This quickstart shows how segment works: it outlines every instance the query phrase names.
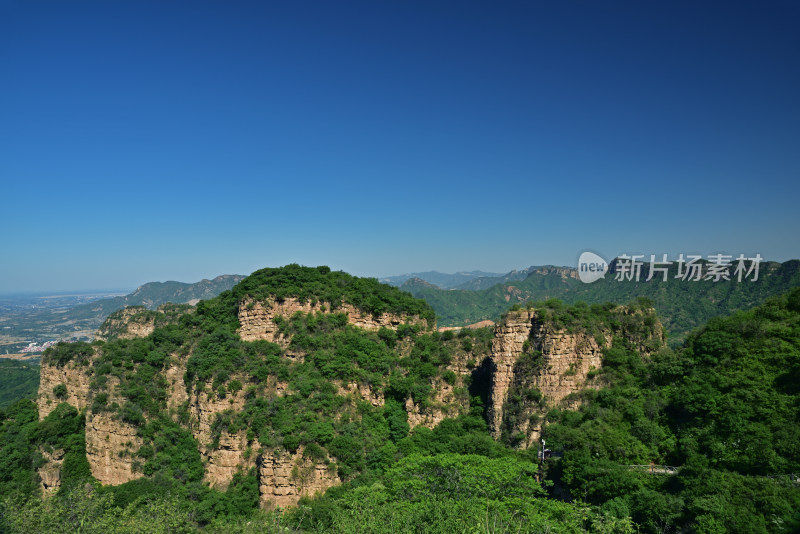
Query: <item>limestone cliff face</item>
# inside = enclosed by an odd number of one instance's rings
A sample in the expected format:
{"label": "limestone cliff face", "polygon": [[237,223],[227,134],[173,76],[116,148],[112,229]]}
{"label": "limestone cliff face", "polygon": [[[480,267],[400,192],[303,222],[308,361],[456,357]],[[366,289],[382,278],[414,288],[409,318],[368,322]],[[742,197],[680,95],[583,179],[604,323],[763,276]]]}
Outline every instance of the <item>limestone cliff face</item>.
{"label": "limestone cliff face", "polygon": [[277,454],[273,452],[263,452],[258,459],[258,473],[260,500],[263,508],[294,506],[302,496],[311,496],[341,483],[336,475],[328,466],[329,462],[304,457],[302,448],[294,454]]}
{"label": "limestone cliff face", "polygon": [[222,433],[215,447],[201,447],[201,453],[206,461],[205,474],[205,479],[211,487],[223,490],[227,488],[234,476],[239,471],[246,472],[257,463],[253,450],[258,450],[259,446],[257,442],[248,443],[244,430],[234,434]]}
{"label": "limestone cliff face", "polygon": [[375,407],[382,407],[385,403],[385,399],[382,393],[376,392],[367,385],[360,385],[355,382],[350,383],[339,386],[339,395],[346,396],[350,395],[361,399],[368,402]]}
{"label": "limestone cliff face", "polygon": [[[585,389],[600,387],[593,381],[593,372],[602,367],[604,349],[610,347],[613,332],[608,328],[600,328],[593,333],[578,329],[571,331],[555,327],[552,323],[542,319],[536,310],[520,310],[509,313],[504,321],[497,325],[492,347],[490,400],[488,409],[490,429],[496,439],[506,432],[518,446],[525,448],[534,446],[540,438],[544,414],[552,407],[575,409],[582,403],[579,393]],[[661,324],[656,324],[650,333],[641,340],[639,351],[644,357],[647,353],[647,346],[664,344]],[[619,315],[633,314],[620,306]]]}
{"label": "limestone cliff face", "polygon": [[[133,470],[134,454],[141,445],[141,440],[136,435],[136,428],[120,420],[114,413],[108,412],[93,413],[89,406],[94,393],[90,391],[91,361],[69,361],[62,367],[43,362],[40,369],[40,384],[37,399],[40,421],[55,409],[60,402],[66,402],[79,410],[86,410],[86,426],[85,430],[87,457],[93,476],[102,483],[116,485],[143,476]],[[60,472],[63,455],[56,451],[44,455],[47,462],[39,472],[44,489],[50,490],[60,485]],[[106,390],[109,395],[109,402],[122,402],[116,393],[118,379],[110,376]],[[66,395],[61,398],[56,398],[53,389],[62,384],[66,386]]]}
{"label": "limestone cliff face", "polygon": [[433,386],[433,398],[423,407],[417,404],[409,397],[406,401],[405,406],[408,417],[408,422],[411,429],[421,425],[432,429],[446,418],[454,418],[469,411],[469,397],[465,390],[461,393],[452,385],[438,379]]}
{"label": "limestone cliff face", "polygon": [[178,304],[168,303],[160,306],[155,310],[149,310],[143,306],[130,306],[112,313],[104,322],[98,330],[95,336],[98,340],[145,338],[154,331],[156,327],[176,322],[181,314],[193,311],[193,306],[189,304]]}
{"label": "limestone cliff face", "polygon": [[213,393],[212,382],[208,381],[200,386],[195,386],[188,396],[188,404],[191,430],[200,447],[200,452],[206,464],[205,480],[213,487],[225,490],[239,468],[245,470],[254,465],[254,461],[248,461],[245,457],[245,451],[250,447],[258,447],[257,443],[248,445],[244,431],[232,435],[223,431],[215,442],[212,427],[217,417],[225,412],[238,413],[243,409],[245,403],[244,394],[241,390],[222,398]]}
{"label": "limestone cliff face", "polygon": [[[86,416],[85,438],[87,458],[93,476],[103,484],[112,485],[117,485],[142,477],[142,473],[134,470],[134,462],[136,458],[136,453],[142,444],[142,440],[138,437],[136,427],[122,421],[116,413],[107,411],[94,412],[90,406]],[[125,401],[118,395],[119,381],[116,377],[110,376],[105,390],[109,393],[108,402],[121,404]]]}
{"label": "limestone cliff face", "polygon": [[113,338],[125,339],[140,338],[145,337],[155,330],[155,315],[152,313],[147,313],[147,309],[142,306],[131,306],[113,313],[107,318],[101,326],[96,335],[97,339],[106,340]]}
{"label": "limestone cliff face", "polygon": [[[66,402],[80,410],[86,407],[89,390],[90,378],[87,373],[88,367],[78,362],[72,361],[60,367],[43,362],[40,368],[40,382],[37,397],[37,402],[40,420],[44,419],[62,402]],[[66,387],[66,395],[61,398],[56,397],[53,389],[62,384]]]}
{"label": "limestone cliff face", "polygon": [[[60,403],[66,402],[80,410],[85,408],[88,404],[90,377],[87,371],[89,366],[77,361],[70,361],[61,367],[42,361],[40,368],[40,382],[36,399],[40,421],[44,420]],[[41,486],[45,494],[54,493],[61,485],[61,472],[65,451],[60,449],[52,450],[39,448],[45,462],[38,470]],[[66,389],[66,393],[57,398],[54,389],[63,384]]]}
{"label": "limestone cliff face", "polygon": [[[166,386],[166,414],[192,432],[205,466],[205,481],[215,488],[225,490],[237,472],[256,471],[262,507],[295,505],[302,496],[312,495],[342,482],[336,472],[336,458],[315,458],[305,454],[302,446],[294,453],[262,447],[247,429],[237,428],[230,433],[221,419],[241,413],[245,406],[245,392],[254,390],[268,399],[292,393],[288,382],[273,375],[253,383],[248,374],[246,377],[232,372],[229,380],[237,380],[245,387],[235,392],[227,391],[224,397],[212,387],[213,381],[186,383],[187,363],[194,349],[188,344],[167,355],[163,368],[159,366],[154,379]],[[123,380],[131,380],[126,374],[120,374],[119,362],[113,364],[113,373],[107,370],[94,374],[101,367],[111,363],[101,358],[105,345],[94,346],[95,355],[62,367],[43,363],[38,402],[41,417],[44,419],[63,399],[80,410],[86,410],[85,445],[92,474],[101,484],[118,485],[144,476],[138,466],[145,461],[137,455],[144,442],[137,434],[138,428],[123,421],[119,415],[128,400],[122,397],[119,375]],[[288,299],[278,303],[273,301],[242,301],[238,313],[241,338],[246,341],[264,339],[288,347],[290,340],[280,337],[275,318],[281,316],[288,318],[295,313],[345,313],[350,324],[361,329],[397,328],[402,323],[421,325],[427,333],[434,326],[416,316],[383,314],[376,318],[346,303],[333,310],[328,303],[300,303],[297,299]],[[408,420],[411,427],[422,425],[432,428],[447,417],[454,417],[470,409],[465,379],[473,365],[466,363],[475,358],[462,350],[449,367],[452,372],[445,378],[440,376],[432,383],[433,394],[423,406],[407,400]],[[110,341],[148,336],[158,327],[169,323],[163,311],[124,309],[107,320],[98,337]],[[364,400],[374,408],[381,408],[386,402],[380,387],[360,383],[335,383],[340,395],[352,406]],[[47,463],[40,470],[42,486],[48,492],[60,486],[63,451],[43,451]],[[414,345],[412,338],[398,341],[398,353],[407,355]],[[124,361],[121,373],[137,373],[142,362]],[[52,390],[63,383],[66,389],[66,397],[61,387],[58,400]],[[285,356],[294,361],[304,355],[286,352]]]}
{"label": "limestone cliff face", "polygon": [[167,404],[173,419],[177,420],[176,412],[181,406],[189,400],[189,396],[187,392],[184,377],[186,367],[187,357],[183,357],[173,354],[165,368],[165,377],[168,389]]}
{"label": "limestone cliff face", "polygon": [[39,475],[42,489],[45,495],[53,493],[59,489],[61,485],[61,469],[63,462],[65,451],[61,449],[50,451],[40,448],[40,452],[46,462],[37,471]]}
{"label": "limestone cliff face", "polygon": [[105,412],[95,414],[90,412],[87,416],[86,429],[86,446],[87,458],[93,476],[100,482],[107,485],[118,485],[142,477],[142,473],[134,470],[135,455],[142,444],[142,440],[137,436],[135,427],[120,420],[111,413]]}
{"label": "limestone cliff face", "polygon": [[530,337],[534,312],[527,310],[516,312],[509,312],[505,320],[495,326],[495,336],[492,342],[491,367],[491,386],[489,398],[488,415],[490,431],[496,439],[500,437],[503,417],[503,406],[507,398],[507,394],[514,377],[514,367],[517,360],[522,353],[524,343]]}
{"label": "limestone cliff face", "polygon": [[295,312],[312,313],[343,313],[347,315],[349,324],[368,330],[377,330],[382,327],[395,328],[403,323],[416,324],[427,327],[427,323],[418,317],[384,313],[377,317],[362,311],[347,303],[342,304],[333,310],[328,302],[301,302],[294,298],[288,298],[281,302],[277,302],[273,300],[263,302],[249,300],[242,302],[239,307],[238,316],[241,327],[239,331],[242,340],[246,341],[265,340],[287,346],[289,341],[280,336],[275,318],[279,316],[289,319]]}

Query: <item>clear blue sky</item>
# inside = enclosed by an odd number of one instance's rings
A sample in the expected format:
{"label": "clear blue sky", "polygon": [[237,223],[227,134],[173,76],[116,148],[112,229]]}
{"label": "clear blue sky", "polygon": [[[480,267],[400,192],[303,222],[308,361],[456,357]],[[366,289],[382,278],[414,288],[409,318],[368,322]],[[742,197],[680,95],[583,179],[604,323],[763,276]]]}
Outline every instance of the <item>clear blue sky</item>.
{"label": "clear blue sky", "polygon": [[374,2],[62,1],[0,0],[0,292],[84,288],[124,288],[159,279],[186,281],[295,262],[375,276],[432,269],[504,271],[533,264],[574,264],[580,251],[590,248],[608,257],[621,253],[756,253],[780,261],[800,256],[800,6],[795,2]]}

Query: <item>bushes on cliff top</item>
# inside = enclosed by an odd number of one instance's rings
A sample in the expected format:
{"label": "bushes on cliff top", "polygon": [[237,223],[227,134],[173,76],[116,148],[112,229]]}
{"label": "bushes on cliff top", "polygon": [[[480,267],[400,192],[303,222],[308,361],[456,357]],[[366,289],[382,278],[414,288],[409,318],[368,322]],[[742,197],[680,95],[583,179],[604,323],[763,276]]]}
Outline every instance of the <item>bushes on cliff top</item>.
{"label": "bushes on cliff top", "polygon": [[53,365],[60,368],[72,361],[82,364],[88,363],[94,352],[92,344],[84,342],[75,342],[71,343],[63,342],[59,342],[43,351],[41,363],[47,365]]}
{"label": "bushes on cliff top", "polygon": [[376,316],[385,313],[416,315],[426,320],[432,325],[435,318],[432,308],[426,302],[396,288],[379,282],[373,278],[361,278],[339,271],[331,271],[329,267],[323,266],[312,268],[293,264],[278,268],[267,268],[256,271],[233,288],[226,298],[232,297],[239,301],[247,297],[259,300],[274,298],[279,301],[293,296],[304,302],[324,301],[336,306],[346,302]]}

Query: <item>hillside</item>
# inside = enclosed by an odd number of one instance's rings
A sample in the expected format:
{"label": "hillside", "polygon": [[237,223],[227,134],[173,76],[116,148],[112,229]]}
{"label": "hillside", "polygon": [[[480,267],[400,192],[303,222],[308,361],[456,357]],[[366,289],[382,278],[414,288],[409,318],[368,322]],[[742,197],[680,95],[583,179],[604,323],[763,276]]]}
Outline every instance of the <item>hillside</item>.
{"label": "hillside", "polygon": [[553,491],[565,498],[578,497],[622,517],[629,515],[648,532],[797,532],[800,528],[800,426],[797,421],[800,409],[800,288],[770,299],[759,307],[714,320],[689,336],[684,346],[676,350],[659,350],[644,362],[627,350],[605,352],[604,365],[596,377],[605,385],[597,391],[586,391],[579,409],[549,412],[543,432],[548,447],[563,454],[548,464],[547,475],[554,482]]}
{"label": "hillside", "polygon": [[616,281],[611,274],[593,284],[585,284],[561,270],[535,270],[525,280],[496,285],[482,291],[454,290],[447,291],[413,284],[403,288],[420,298],[425,299],[436,311],[440,326],[460,326],[487,319],[494,320],[512,305],[557,298],[567,303],[585,302],[590,304],[608,302],[627,302],[639,297],[646,297],[652,301],[667,330],[671,343],[678,344],[689,331],[700,326],[711,318],[754,306],[764,301],[767,297],[783,293],[800,284],[800,261],[793,260],[782,263],[772,262],[761,263],[759,280],[755,282],[719,281],[686,281],[674,278],[675,268],[666,282],[657,277],[650,282]]}
{"label": "hillside", "polygon": [[549,265],[547,266],[531,266],[526,269],[518,270],[513,270],[501,276],[483,277],[477,278],[464,283],[456,287],[455,289],[478,291],[490,288],[499,284],[505,284],[524,280],[534,273],[545,274],[557,274],[572,278],[577,278],[577,270],[567,267],[558,267]]}
{"label": "hillside", "polygon": [[[289,513],[285,517],[312,531],[333,530],[335,522],[357,522],[351,503],[371,503],[373,517],[402,515],[419,523],[424,513],[456,525],[482,520],[488,503],[494,520],[524,528],[561,528],[574,533],[628,525],[628,519],[606,519],[590,510],[546,498],[535,479],[536,465],[525,450],[518,452],[493,438],[493,414],[501,413],[507,388],[495,369],[522,356],[527,347],[514,332],[484,329],[437,333],[432,309],[423,301],[372,279],[361,279],[326,268],[287,267],[257,271],[230,290],[183,313],[180,308],[128,309],[108,319],[103,342],[60,344],[44,354],[37,406],[38,422],[31,420],[24,400],[10,409],[4,424],[6,435],[24,419],[33,442],[9,442],[4,455],[19,447],[42,458],[3,482],[3,492],[72,494],[88,479],[115,504],[136,513],[138,500],[171,492],[192,515],[192,524],[210,527],[232,509],[236,518],[305,502],[313,510],[307,520]],[[563,349],[546,357],[570,353],[570,363],[542,380],[561,384],[562,393],[587,382],[587,375],[600,361],[599,346],[613,345],[613,333],[640,335],[659,344],[661,330],[656,321],[640,322],[653,313],[610,305],[592,321],[595,350],[583,350],[584,342],[555,322],[537,334],[544,345],[561,339]],[[461,473],[457,487],[444,480],[419,488],[418,477],[439,476],[443,469]],[[542,406],[560,406],[562,399],[554,393]],[[325,491],[314,500],[301,500]]]}
{"label": "hillside", "polygon": [[0,409],[6,408],[18,400],[24,398],[33,398],[36,393],[39,381],[39,366],[33,363],[29,363],[24,361],[18,361],[7,359],[0,359]]}
{"label": "hillside", "polygon": [[[415,531],[415,525],[434,525],[438,532],[465,531],[489,519],[502,532],[691,532],[792,532],[799,523],[800,488],[789,475],[800,471],[799,428],[800,288],[753,309],[711,322],[674,351],[665,345],[664,328],[647,298],[620,304],[566,305],[557,300],[512,307],[493,329],[438,332],[432,307],[391,286],[328,269],[293,266],[256,271],[233,288],[194,307],[128,308],[109,317],[99,341],[56,345],[43,355],[37,403],[22,400],[0,413],[0,492],[29,500],[3,503],[3,527],[11,532],[50,531],[75,521],[75,507],[88,510],[91,528],[133,532],[148,522],[210,532],[356,532]],[[555,452],[540,474],[536,456],[540,438]]]}

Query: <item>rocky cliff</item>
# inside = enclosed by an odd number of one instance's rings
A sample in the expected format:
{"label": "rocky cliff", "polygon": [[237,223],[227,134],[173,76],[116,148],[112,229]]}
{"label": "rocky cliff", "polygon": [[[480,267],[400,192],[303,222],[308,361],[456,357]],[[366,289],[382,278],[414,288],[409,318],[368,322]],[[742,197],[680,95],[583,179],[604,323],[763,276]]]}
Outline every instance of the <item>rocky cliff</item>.
{"label": "rocky cliff", "polygon": [[65,451],[61,449],[50,451],[40,447],[40,451],[44,461],[43,465],[37,469],[40,480],[41,487],[45,495],[52,494],[60,488],[61,484],[61,471],[63,463]]}
{"label": "rocky cliff", "polygon": [[[566,326],[548,318],[547,312],[533,309],[512,311],[496,326],[491,358],[491,388],[489,398],[488,415],[490,430],[494,437],[524,448],[535,446],[539,439],[545,414],[554,407],[573,409],[582,403],[580,392],[586,389],[599,387],[596,377],[603,364],[604,350],[610,348],[615,335],[625,333],[628,339],[635,339],[636,350],[644,357],[664,344],[663,329],[655,319],[653,310],[632,310],[619,306],[609,313],[610,320],[595,322],[590,329],[581,324]],[[626,324],[637,325],[645,320],[650,325],[635,332],[623,332]]]}
{"label": "rocky cliff", "polygon": [[[301,496],[314,494],[340,482],[333,456],[306,455],[303,445],[291,453],[276,447],[264,447],[244,429],[218,429],[219,421],[234,419],[245,407],[245,388],[221,391],[213,380],[185,380],[191,351],[174,351],[167,355],[161,371],[153,380],[164,380],[167,411],[173,420],[189,430],[196,441],[205,469],[205,481],[212,487],[225,491],[236,473],[256,472],[263,506],[283,506],[294,504]],[[42,362],[38,405],[42,419],[62,401],[86,412],[86,451],[92,475],[103,484],[118,485],[144,476],[137,453],[144,443],[135,425],[125,421],[120,408],[126,401],[120,379],[109,374],[98,378],[97,370],[105,366],[123,365],[123,375],[129,381],[134,378],[140,363],[116,361],[113,356],[103,356],[110,347],[126,347],[126,341],[147,338],[158,328],[176,324],[182,313],[196,313],[191,307],[166,305],[153,312],[140,307],[124,309],[111,315],[98,332],[98,338],[111,345],[96,344],[89,357],[60,364],[53,357]],[[245,342],[266,341],[287,348],[292,338],[278,334],[278,323],[297,314],[344,313],[350,326],[373,333],[383,328],[396,329],[400,324],[415,325],[423,331],[430,331],[428,323],[418,317],[391,313],[369,314],[345,302],[333,307],[330,303],[287,298],[280,301],[243,299],[238,306],[239,337]],[[466,394],[456,399],[452,385],[446,385],[431,404],[417,405],[409,398],[409,424],[433,427],[444,417],[452,402],[468,405]],[[382,409],[385,401],[382,389],[357,382],[338,382],[338,392],[353,406],[364,401],[376,409]],[[59,486],[63,452],[50,451],[40,472],[43,488],[50,491]],[[258,394],[265,398],[279,398],[292,392],[288,382],[273,375],[258,382]],[[253,385],[252,378],[234,373],[225,380]],[[289,360],[302,359],[305,354],[286,351]],[[148,358],[143,353],[138,360]]]}
{"label": "rocky cliff", "polygon": [[419,317],[385,313],[375,316],[346,303],[333,307],[329,302],[315,301],[308,301],[302,302],[295,298],[288,298],[278,302],[274,300],[261,301],[245,300],[239,305],[238,316],[240,327],[240,337],[245,341],[265,340],[285,345],[289,342],[279,335],[276,318],[280,317],[288,319],[296,313],[342,313],[346,315],[351,325],[368,330],[377,330],[382,327],[391,328],[396,328],[402,323],[420,325],[427,328],[427,324]]}
{"label": "rocky cliff", "polygon": [[[175,476],[201,477],[210,487],[224,491],[240,472],[257,488],[262,506],[285,506],[356,476],[386,444],[386,439],[402,440],[409,428],[428,427],[469,412],[471,396],[485,399],[491,435],[516,446],[530,447],[538,440],[544,413],[554,406],[577,406],[583,389],[596,387],[594,375],[616,335],[636,327],[643,353],[657,340],[660,325],[641,328],[647,312],[602,308],[596,316],[577,318],[558,310],[513,310],[493,329],[436,332],[429,310],[406,294],[381,295],[382,287],[369,295],[348,293],[371,310],[409,310],[413,313],[367,312],[342,300],[336,307],[321,298],[265,297],[264,285],[226,293],[195,308],[124,311],[108,319],[100,342],[57,346],[42,362],[38,405],[42,419],[63,400],[85,412],[86,453],[92,475],[103,484],[116,485],[171,469],[171,458],[186,456]],[[349,284],[371,285],[330,271],[294,267],[262,275],[266,284],[274,282],[269,276],[282,276],[289,285],[307,278],[329,296]],[[51,449],[39,474],[46,491],[59,486],[62,453]]]}
{"label": "rocky cliff", "polygon": [[44,419],[62,402],[66,402],[80,410],[87,406],[89,392],[90,378],[87,372],[87,366],[83,362],[71,361],[62,366],[47,363],[43,361],[40,368],[40,380],[37,397],[37,402],[40,420]]}
{"label": "rocky cliff", "polygon": [[130,339],[146,337],[158,327],[174,324],[182,314],[192,312],[194,307],[190,304],[176,304],[168,303],[160,306],[155,310],[149,310],[143,306],[131,306],[112,313],[103,323],[96,334],[97,339],[107,341],[111,339]]}
{"label": "rocky cliff", "polygon": [[259,491],[262,508],[268,508],[275,506],[284,507],[296,504],[301,496],[312,496],[318,492],[323,492],[328,488],[339,484],[340,482],[334,470],[330,468],[330,461],[323,459],[317,459],[305,456],[302,449],[293,454],[279,454],[271,451],[261,454],[258,459],[258,469]]}

